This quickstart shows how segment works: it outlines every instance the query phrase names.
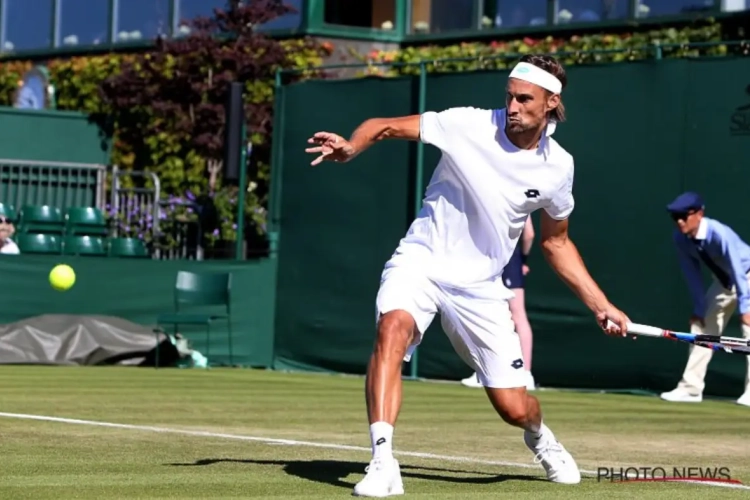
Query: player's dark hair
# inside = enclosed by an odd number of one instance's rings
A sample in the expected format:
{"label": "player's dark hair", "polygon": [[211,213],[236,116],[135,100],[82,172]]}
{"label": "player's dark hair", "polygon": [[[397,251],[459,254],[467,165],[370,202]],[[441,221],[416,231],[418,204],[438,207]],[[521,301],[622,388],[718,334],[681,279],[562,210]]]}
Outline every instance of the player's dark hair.
{"label": "player's dark hair", "polygon": [[[561,63],[554,57],[546,55],[524,55],[519,62],[525,62],[533,65],[551,74],[561,81],[564,90],[568,82],[565,70]],[[561,98],[558,107],[551,111],[549,117],[561,123],[566,120],[565,108]]]}

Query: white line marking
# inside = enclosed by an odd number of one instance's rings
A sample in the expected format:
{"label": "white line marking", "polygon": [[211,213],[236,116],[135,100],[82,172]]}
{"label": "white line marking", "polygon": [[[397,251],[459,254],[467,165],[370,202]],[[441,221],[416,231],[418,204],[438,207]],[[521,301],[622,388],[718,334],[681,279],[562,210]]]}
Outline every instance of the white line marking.
{"label": "white line marking", "polygon": [[[358,446],[293,440],[201,431],[180,429],[85,420],[39,415],[0,412],[0,417],[18,419],[112,428],[203,437],[238,440],[262,443],[270,445],[282,445],[352,451],[371,452],[370,448]],[[443,455],[428,453],[404,451],[394,451],[394,454],[402,456],[446,461],[531,469],[540,469],[542,466],[512,462],[486,460],[468,457]],[[701,481],[679,481],[683,483],[688,483],[706,486],[720,487],[736,489],[750,490],[750,486],[730,483],[709,483]],[[585,475],[596,476],[596,471],[585,470],[581,469],[581,474]]]}

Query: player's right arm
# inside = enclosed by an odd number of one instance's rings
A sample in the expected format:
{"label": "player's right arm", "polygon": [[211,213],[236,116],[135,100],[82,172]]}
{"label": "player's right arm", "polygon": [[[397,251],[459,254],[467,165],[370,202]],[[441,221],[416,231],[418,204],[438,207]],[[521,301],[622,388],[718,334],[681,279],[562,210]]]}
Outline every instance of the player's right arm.
{"label": "player's right arm", "polygon": [[359,125],[348,140],[339,135],[329,132],[317,132],[308,141],[313,147],[307,148],[306,152],[320,155],[311,162],[313,166],[325,161],[344,163],[351,160],[379,141],[387,139],[398,139],[424,142],[445,151],[449,150],[456,137],[464,133],[488,111],[470,107],[452,108],[439,112],[426,112],[420,115],[414,115],[392,118],[371,118]]}
{"label": "player's right arm", "polygon": [[348,162],[376,143],[386,139],[399,139],[415,141],[420,140],[421,115],[410,115],[401,117],[389,118],[373,118],[365,121],[355,129],[349,140],[331,132],[316,132],[307,142],[316,146],[305,149],[307,153],[320,154],[311,164],[316,165],[323,161]]}

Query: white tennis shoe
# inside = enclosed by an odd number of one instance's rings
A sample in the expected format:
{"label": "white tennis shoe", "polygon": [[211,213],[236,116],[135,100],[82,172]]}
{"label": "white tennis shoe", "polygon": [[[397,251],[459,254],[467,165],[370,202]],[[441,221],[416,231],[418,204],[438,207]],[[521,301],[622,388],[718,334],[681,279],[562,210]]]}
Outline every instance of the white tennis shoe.
{"label": "white tennis shoe", "polygon": [[374,497],[379,498],[405,494],[403,484],[400,472],[400,467],[396,459],[386,459],[374,458],[366,469],[366,475],[360,482],[355,485],[353,495],[360,497]]}
{"label": "white tennis shoe", "polygon": [[581,474],[575,461],[568,451],[549,432],[549,435],[543,435],[537,441],[530,432],[525,432],[524,437],[525,443],[530,450],[535,453],[534,462],[542,465],[546,471],[548,480],[556,483],[567,484],[578,484],[581,480]]}
{"label": "white tennis shoe", "polygon": [[666,401],[673,402],[698,403],[702,402],[702,395],[695,395],[688,393],[685,389],[678,388],[671,391],[662,393],[660,396],[661,399]]}
{"label": "white tennis shoe", "polygon": [[476,388],[482,388],[483,386],[479,381],[476,373],[475,373],[470,376],[462,380],[461,379],[461,384],[467,387]]}
{"label": "white tennis shoe", "polygon": [[749,391],[745,393],[736,401],[737,404],[750,407],[750,391]]}

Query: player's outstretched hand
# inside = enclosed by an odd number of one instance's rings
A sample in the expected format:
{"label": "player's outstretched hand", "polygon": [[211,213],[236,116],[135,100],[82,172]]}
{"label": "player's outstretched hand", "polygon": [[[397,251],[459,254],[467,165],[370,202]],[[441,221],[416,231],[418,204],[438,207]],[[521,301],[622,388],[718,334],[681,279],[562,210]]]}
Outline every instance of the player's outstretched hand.
{"label": "player's outstretched hand", "polygon": [[324,161],[340,162],[342,163],[352,159],[355,155],[355,151],[351,143],[339,135],[327,132],[318,132],[308,139],[308,144],[315,144],[315,147],[310,147],[305,150],[306,153],[318,154],[319,156],[311,162],[312,167]]}
{"label": "player's outstretched hand", "polygon": [[596,317],[600,326],[607,335],[619,337],[626,337],[627,335],[628,324],[630,321],[628,317],[621,311],[612,305],[610,303],[603,311],[598,313]]}

